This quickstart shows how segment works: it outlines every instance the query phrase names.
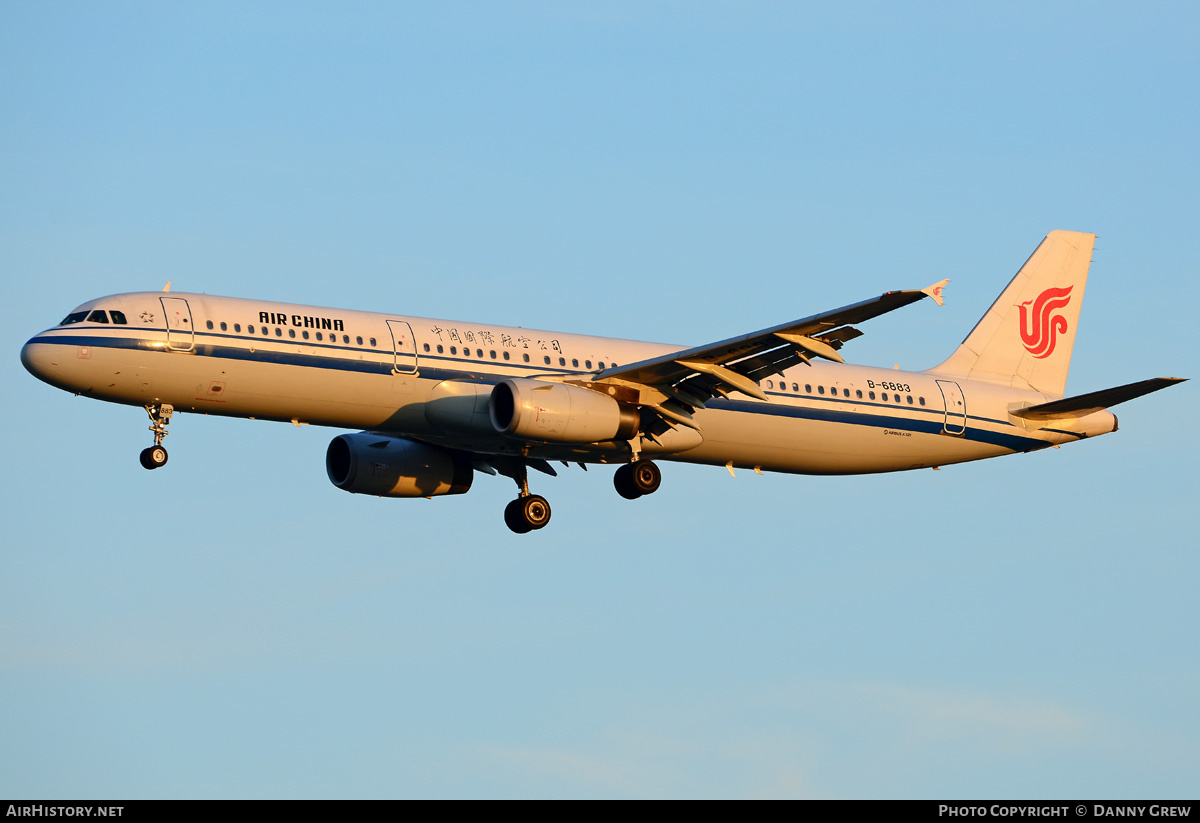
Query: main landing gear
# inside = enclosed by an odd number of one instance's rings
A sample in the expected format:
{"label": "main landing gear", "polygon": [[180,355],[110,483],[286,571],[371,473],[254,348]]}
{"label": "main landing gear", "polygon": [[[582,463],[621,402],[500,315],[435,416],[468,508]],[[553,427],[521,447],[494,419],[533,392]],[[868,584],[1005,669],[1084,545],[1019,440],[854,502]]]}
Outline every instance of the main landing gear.
{"label": "main landing gear", "polygon": [[150,431],[154,432],[154,446],[144,449],[140,454],[139,458],[142,466],[148,470],[152,470],[165,465],[168,459],[168,452],[161,444],[167,433],[167,427],[174,410],[172,405],[168,404],[148,405],[145,408],[151,420]]}
{"label": "main landing gear", "polygon": [[541,496],[531,494],[529,490],[526,465],[522,462],[514,478],[520,490],[519,497],[505,506],[504,519],[506,524],[514,533],[523,534],[543,528],[549,523],[551,516],[551,509],[547,500]]}
{"label": "main landing gear", "polygon": [[614,479],[614,485],[617,491],[622,497],[632,500],[657,491],[661,483],[661,473],[658,467],[651,461],[641,460],[633,463],[622,465],[616,472]]}
{"label": "main landing gear", "polygon": [[[526,463],[522,459],[516,468],[505,468],[504,474],[514,479],[520,490],[519,496],[505,507],[504,518],[506,524],[514,533],[523,534],[543,528],[550,522],[551,508],[545,498],[529,493]],[[623,465],[617,469],[614,479],[615,488],[622,497],[632,500],[657,491],[661,484],[661,473],[656,464],[648,460],[641,460]]]}

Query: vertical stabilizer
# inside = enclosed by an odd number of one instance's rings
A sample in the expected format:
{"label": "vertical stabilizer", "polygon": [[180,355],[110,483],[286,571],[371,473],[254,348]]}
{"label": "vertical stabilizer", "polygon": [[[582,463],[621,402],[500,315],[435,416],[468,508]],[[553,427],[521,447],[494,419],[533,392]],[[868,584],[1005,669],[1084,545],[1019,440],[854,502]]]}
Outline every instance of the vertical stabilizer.
{"label": "vertical stabilizer", "polygon": [[1048,234],[1000,296],[950,358],[929,372],[989,382],[1062,396],[1065,392],[1066,381],[1095,238],[1094,234],[1057,230]]}

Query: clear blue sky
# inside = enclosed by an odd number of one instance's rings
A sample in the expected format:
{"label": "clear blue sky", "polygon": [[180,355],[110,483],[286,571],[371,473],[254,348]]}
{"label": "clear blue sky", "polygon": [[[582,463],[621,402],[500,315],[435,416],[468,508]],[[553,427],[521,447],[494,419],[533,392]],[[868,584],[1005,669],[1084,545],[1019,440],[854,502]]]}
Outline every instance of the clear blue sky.
{"label": "clear blue sky", "polygon": [[136,455],[148,442],[144,412],[59,393],[20,369],[19,345],[87,298],[158,287],[492,322],[696,344],[950,276],[946,307],[925,302],[876,321],[844,351],[853,362],[927,368],[950,352],[1048,230],[1099,232],[1069,390],[1078,393],[1159,375],[1199,376],[1195,325],[1200,15],[1193,4],[395,3],[6,3],[0,6],[0,267],[5,285],[0,667],[0,797],[498,796],[1195,797],[1200,763],[1195,383],[1121,406],[1119,434],[1057,450],[924,472],[860,478],[811,478],[665,465],[663,490],[633,504],[618,498],[604,469],[536,480],[555,508],[549,529],[518,539],[500,521],[512,483],[482,476],[468,496],[404,502],[349,496],[327,483],[322,460],[331,430],[183,415],[172,423],[168,468],[145,473]]}

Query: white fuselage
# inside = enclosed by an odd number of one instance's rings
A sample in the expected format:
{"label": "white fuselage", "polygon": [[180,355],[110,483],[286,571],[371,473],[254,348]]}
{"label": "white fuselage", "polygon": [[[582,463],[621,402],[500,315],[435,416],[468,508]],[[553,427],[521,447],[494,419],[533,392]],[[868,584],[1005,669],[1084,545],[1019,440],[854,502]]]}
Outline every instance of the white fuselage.
{"label": "white fuselage", "polygon": [[178,411],[284,421],[408,436],[457,449],[579,462],[628,462],[634,450],[665,459],[794,473],[837,474],[892,471],[937,466],[1041,448],[1115,430],[1115,418],[1105,411],[1039,428],[1009,411],[1051,399],[1048,395],[931,372],[907,372],[823,362],[798,366],[760,383],[768,402],[737,394],[712,401],[694,417],[700,431],[680,427],[655,441],[614,441],[576,445],[530,443],[498,434],[489,417],[488,400],[492,385],[511,376],[581,382],[608,367],[633,363],[680,349],[676,346],[510,327],[191,294],[128,293],[91,301],[78,310],[120,311],[126,324],[81,322],[49,329],[27,342],[22,360],[37,377],[68,391],[130,405],[171,404]]}

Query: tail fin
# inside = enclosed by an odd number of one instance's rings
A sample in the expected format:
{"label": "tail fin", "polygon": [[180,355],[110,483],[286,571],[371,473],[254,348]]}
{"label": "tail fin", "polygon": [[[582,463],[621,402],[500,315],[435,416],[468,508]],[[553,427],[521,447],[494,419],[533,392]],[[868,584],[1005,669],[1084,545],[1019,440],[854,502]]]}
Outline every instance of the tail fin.
{"label": "tail fin", "polygon": [[1095,238],[1094,234],[1056,230],[1047,235],[999,297],[949,359],[928,371],[1034,390],[1056,396],[1063,396]]}

